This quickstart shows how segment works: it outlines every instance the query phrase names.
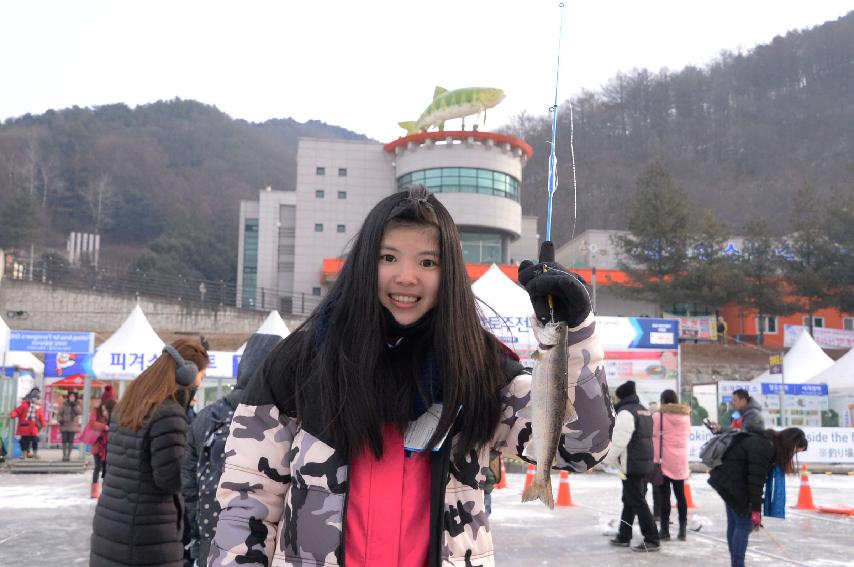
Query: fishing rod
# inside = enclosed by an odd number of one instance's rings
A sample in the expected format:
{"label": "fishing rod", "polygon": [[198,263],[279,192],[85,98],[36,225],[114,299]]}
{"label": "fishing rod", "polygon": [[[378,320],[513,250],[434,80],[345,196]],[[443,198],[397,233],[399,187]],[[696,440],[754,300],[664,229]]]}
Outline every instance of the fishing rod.
{"label": "fishing rod", "polygon": [[560,11],[560,23],[558,41],[556,72],[554,100],[554,105],[549,109],[552,114],[552,121],[548,176],[548,198],[546,232],[546,240],[551,242],[551,234],[553,210],[553,199],[557,186],[556,155],[556,139],[558,124],[558,104],[560,69],[560,53],[562,37],[563,18],[565,5],[561,2],[559,5]]}

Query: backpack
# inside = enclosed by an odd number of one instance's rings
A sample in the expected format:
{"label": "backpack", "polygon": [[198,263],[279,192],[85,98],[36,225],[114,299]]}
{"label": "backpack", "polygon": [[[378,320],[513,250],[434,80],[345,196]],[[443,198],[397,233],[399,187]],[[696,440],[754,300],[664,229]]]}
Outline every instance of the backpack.
{"label": "backpack", "polygon": [[736,429],[730,429],[714,435],[701,448],[699,454],[702,462],[711,469],[721,466],[723,458],[730,447],[734,439],[739,435],[746,434]]}

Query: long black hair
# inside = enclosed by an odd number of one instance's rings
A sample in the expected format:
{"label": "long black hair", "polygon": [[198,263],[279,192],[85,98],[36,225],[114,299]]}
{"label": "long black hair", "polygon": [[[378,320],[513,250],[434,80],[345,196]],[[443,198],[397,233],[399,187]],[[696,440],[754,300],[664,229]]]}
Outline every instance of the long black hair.
{"label": "long black hair", "polygon": [[792,474],[796,472],[794,460],[795,454],[799,451],[805,451],[808,447],[808,441],[804,431],[799,428],[791,427],[778,432],[773,429],[768,429],[767,434],[775,445],[776,453],[776,464],[781,467],[785,474]]}
{"label": "long black hair", "polygon": [[[452,426],[459,436],[455,459],[459,461],[473,449],[480,448],[491,439],[500,417],[499,389],[504,385],[498,344],[481,326],[463,259],[460,236],[452,217],[436,197],[419,185],[384,198],[371,210],[354,240],[338,278],[327,296],[303,324],[295,339],[301,341],[297,348],[296,375],[300,381],[317,381],[321,407],[316,408],[326,426],[325,434],[337,447],[354,455],[368,447],[378,459],[382,456],[384,424],[392,422],[402,430],[411,417],[411,403],[388,403],[382,381],[389,378],[382,370],[389,351],[383,331],[388,326],[379,300],[378,269],[381,243],[385,233],[392,228],[403,226],[433,226],[438,232],[440,259],[440,281],[437,303],[429,317],[429,327],[425,335],[426,348],[418,352],[417,368],[423,368],[423,356],[430,354],[442,379],[441,394],[443,409],[437,430],[430,442],[433,447]],[[425,393],[417,386],[417,369],[413,381],[421,396]]]}

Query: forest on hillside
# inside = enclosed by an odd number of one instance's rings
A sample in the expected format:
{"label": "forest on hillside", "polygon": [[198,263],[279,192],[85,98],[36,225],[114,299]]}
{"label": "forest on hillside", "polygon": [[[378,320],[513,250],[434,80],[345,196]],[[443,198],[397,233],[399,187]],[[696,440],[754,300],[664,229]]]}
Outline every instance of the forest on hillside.
{"label": "forest on hillside", "polygon": [[[697,219],[709,209],[736,234],[751,219],[764,218],[775,235],[790,231],[791,204],[797,189],[807,183],[826,201],[838,189],[854,185],[854,12],[809,30],[791,32],[746,53],[725,53],[705,67],[689,67],[676,71],[641,69],[615,76],[602,90],[585,92],[572,100],[578,191],[578,233],[587,228],[626,228],[626,208],[637,191],[637,180],[653,161],[662,163],[685,193]],[[259,124],[233,119],[213,106],[177,99],[130,108],[123,104],[59,110],[7,120],[0,126],[0,247],[10,249],[63,250],[69,231],[97,232],[102,235],[102,263],[118,270],[135,269],[228,282],[235,281],[239,200],[255,198],[262,187],[286,190],[294,189],[297,139],[302,136],[367,139],[359,134],[317,121],[272,120]],[[549,118],[522,114],[503,129],[529,141],[536,153],[524,169],[522,199],[524,213],[545,216]],[[555,205],[555,242],[560,244],[570,238],[572,211],[569,104],[560,106],[557,149],[560,182]]]}
{"label": "forest on hillside", "polygon": [[254,124],[234,119],[212,106],[177,99],[131,108],[123,104],[62,110],[8,120],[0,128],[0,248],[28,248],[32,242],[39,248],[63,249],[70,230],[102,234],[102,264],[121,270],[132,263],[149,269],[213,280],[235,281],[239,200],[257,198],[257,192],[268,185],[278,190],[294,190],[297,140],[303,136],[367,139],[361,135],[316,121],[302,123],[286,118]]}
{"label": "forest on hillside", "polygon": [[[854,184],[854,50],[854,11],[844,17],[804,31],[793,31],[747,53],[724,53],[705,68],[687,67],[678,71],[640,69],[616,76],[600,91],[583,93],[572,100],[578,200],[578,233],[588,228],[624,228],[626,211],[642,171],[657,159],[664,163],[696,209],[711,209],[738,234],[747,220],[764,217],[777,234],[789,231],[790,206],[797,189],[806,182],[827,198],[834,189]],[[524,171],[523,212],[543,217],[546,210],[550,117],[521,114],[504,130],[524,138],[536,151]],[[557,145],[560,184],[555,199],[555,241],[560,243],[570,239],[573,199],[570,153],[570,105],[560,104]]]}

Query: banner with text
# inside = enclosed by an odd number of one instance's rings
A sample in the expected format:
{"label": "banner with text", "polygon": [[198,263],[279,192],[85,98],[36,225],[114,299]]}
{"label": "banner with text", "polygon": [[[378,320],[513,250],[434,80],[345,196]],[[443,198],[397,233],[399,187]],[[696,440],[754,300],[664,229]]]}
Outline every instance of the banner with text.
{"label": "banner with text", "polygon": [[[812,337],[821,348],[828,349],[845,350],[854,348],[854,331],[848,331],[840,329],[835,329],[814,327]],[[802,332],[807,331],[807,327],[799,325],[784,325],[784,346],[789,347],[793,346]]]}
{"label": "banner with text", "polygon": [[[807,437],[809,443],[807,451],[798,454],[799,461],[806,463],[854,463],[854,428],[802,427]],[[711,438],[712,434],[705,426],[692,426],[689,441],[689,462],[700,462],[699,452],[703,444]]]}

